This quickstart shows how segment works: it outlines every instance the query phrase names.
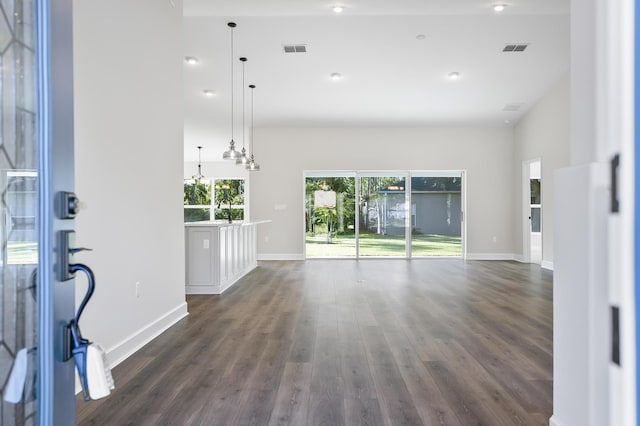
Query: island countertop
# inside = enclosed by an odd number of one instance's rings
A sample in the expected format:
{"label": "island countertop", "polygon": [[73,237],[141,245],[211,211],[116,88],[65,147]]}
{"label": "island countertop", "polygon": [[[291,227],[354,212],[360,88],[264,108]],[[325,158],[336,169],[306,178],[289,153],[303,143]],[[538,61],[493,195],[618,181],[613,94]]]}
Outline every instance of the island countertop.
{"label": "island countertop", "polygon": [[270,220],[250,221],[235,221],[231,223],[225,220],[203,221],[185,223],[186,294],[220,294],[248,273],[257,266],[257,231],[258,225],[270,222]]}
{"label": "island countertop", "polygon": [[209,227],[214,226],[218,227],[231,226],[242,226],[255,225],[267,223],[271,222],[271,220],[266,220],[244,221],[234,221],[230,223],[225,220],[216,220],[214,221],[206,221],[186,222],[184,223],[185,227]]}

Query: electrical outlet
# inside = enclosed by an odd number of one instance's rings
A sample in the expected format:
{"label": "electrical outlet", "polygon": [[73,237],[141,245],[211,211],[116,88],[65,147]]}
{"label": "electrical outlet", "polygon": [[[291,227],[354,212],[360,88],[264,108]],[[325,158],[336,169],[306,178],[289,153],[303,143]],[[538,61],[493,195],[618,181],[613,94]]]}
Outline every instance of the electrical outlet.
{"label": "electrical outlet", "polygon": [[136,298],[139,298],[140,296],[140,282],[136,282],[135,285],[135,294]]}
{"label": "electrical outlet", "polygon": [[493,243],[496,243],[497,241],[497,237],[495,236],[494,235],[492,239]]}
{"label": "electrical outlet", "polygon": [[265,236],[264,239],[265,243],[268,243],[269,241],[269,236]]}

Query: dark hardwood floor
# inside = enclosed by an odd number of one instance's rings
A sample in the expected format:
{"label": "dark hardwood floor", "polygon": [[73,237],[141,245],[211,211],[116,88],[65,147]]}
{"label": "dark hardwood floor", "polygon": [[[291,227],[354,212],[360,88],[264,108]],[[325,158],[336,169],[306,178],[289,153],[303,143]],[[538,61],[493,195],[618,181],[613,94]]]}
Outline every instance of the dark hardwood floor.
{"label": "dark hardwood floor", "polygon": [[187,296],[190,315],[114,369],[116,389],[108,399],[86,403],[78,398],[77,416],[79,425],[507,425],[547,425],[552,409],[552,274],[534,265],[497,261],[487,262],[444,260],[330,260],[260,262],[259,267],[221,296]]}

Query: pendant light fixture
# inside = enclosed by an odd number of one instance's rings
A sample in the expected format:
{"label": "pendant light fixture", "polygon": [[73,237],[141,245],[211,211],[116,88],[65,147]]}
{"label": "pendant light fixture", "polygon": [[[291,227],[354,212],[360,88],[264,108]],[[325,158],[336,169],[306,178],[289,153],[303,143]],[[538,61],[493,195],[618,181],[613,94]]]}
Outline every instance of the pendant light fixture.
{"label": "pendant light fixture", "polygon": [[250,147],[251,153],[249,161],[247,165],[246,164],[246,169],[250,171],[260,171],[260,166],[255,162],[254,155],[254,99],[253,95],[254,91],[253,90],[256,86],[252,84],[248,86],[251,90],[251,120],[250,143]]}
{"label": "pendant light fixture", "polygon": [[248,58],[244,57],[239,58],[242,63],[242,116],[242,148],[240,157],[236,160],[236,164],[241,165],[246,165],[249,161],[247,157],[245,146],[245,64]]}
{"label": "pendant light fixture", "polygon": [[202,174],[201,169],[201,152],[202,146],[197,146],[198,152],[198,171],[197,175],[193,175],[191,179],[193,183],[197,184],[198,183],[203,183],[206,177]]}
{"label": "pendant light fixture", "polygon": [[233,98],[234,86],[233,69],[234,71],[233,62],[234,55],[233,50],[233,31],[236,26],[235,22],[230,22],[226,25],[231,29],[231,139],[229,147],[229,150],[224,152],[222,158],[225,160],[235,160],[240,157],[241,153],[235,150],[235,142],[233,138],[234,134],[234,109]]}

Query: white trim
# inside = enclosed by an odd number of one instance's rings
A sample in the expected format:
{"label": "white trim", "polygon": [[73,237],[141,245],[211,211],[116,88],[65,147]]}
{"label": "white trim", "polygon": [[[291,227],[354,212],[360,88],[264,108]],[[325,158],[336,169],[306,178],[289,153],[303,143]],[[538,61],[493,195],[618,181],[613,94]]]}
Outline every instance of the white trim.
{"label": "white trim", "polygon": [[554,269],[554,265],[552,261],[547,261],[543,260],[541,264],[541,266],[544,270],[545,269],[553,271]]}
{"label": "white trim", "polygon": [[556,416],[552,416],[549,420],[549,426],[565,426],[562,423],[554,418]]}
{"label": "white trim", "polygon": [[512,253],[468,253],[466,259],[469,260],[516,260],[516,256]]}
{"label": "white trim", "polygon": [[125,360],[152,340],[161,334],[180,320],[188,315],[187,306],[187,302],[183,303],[141,329],[135,332],[111,348],[107,350],[107,359],[112,369]]}
{"label": "white trim", "polygon": [[514,254],[513,259],[515,261],[522,263],[528,263],[530,262],[526,262],[523,255],[521,254]]}
{"label": "white trim", "polygon": [[[188,315],[187,306],[187,302],[183,303],[154,321],[132,334],[110,349],[107,350],[107,361],[112,369],[128,358],[148,343],[157,337],[169,328]],[[82,390],[76,369],[75,374],[75,394],[79,394]]]}
{"label": "white trim", "polygon": [[257,260],[305,260],[304,254],[294,253],[282,254],[276,253],[257,253]]}

